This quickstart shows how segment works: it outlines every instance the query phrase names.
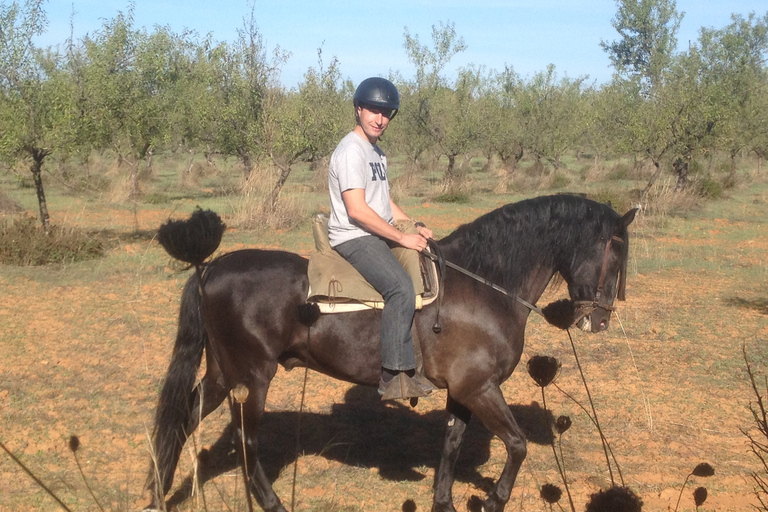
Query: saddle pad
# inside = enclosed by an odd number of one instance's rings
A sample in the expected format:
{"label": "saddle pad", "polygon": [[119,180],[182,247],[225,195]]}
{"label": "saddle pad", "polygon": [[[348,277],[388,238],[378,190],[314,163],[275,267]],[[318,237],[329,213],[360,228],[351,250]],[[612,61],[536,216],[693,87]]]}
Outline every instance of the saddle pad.
{"label": "saddle pad", "polygon": [[[383,307],[383,298],[360,274],[357,270],[331,247],[328,238],[328,218],[322,214],[313,216],[313,234],[315,241],[315,250],[310,254],[308,271],[309,285],[308,302],[317,303],[322,312],[344,312]],[[395,246],[392,251],[411,277],[415,285],[417,310],[437,298],[437,280],[435,267],[431,260],[421,258],[418,252]],[[416,232],[414,222],[397,223],[398,228],[405,232]]]}

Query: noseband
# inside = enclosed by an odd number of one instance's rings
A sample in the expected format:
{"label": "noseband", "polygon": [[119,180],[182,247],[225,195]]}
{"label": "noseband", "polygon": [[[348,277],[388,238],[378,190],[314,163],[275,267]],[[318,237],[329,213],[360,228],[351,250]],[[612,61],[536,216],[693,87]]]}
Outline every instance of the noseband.
{"label": "noseband", "polygon": [[[613,240],[623,244],[625,240],[615,235],[610,238],[606,244],[600,275],[594,299],[590,301],[591,300],[573,301],[577,311],[576,322],[589,315],[599,308],[612,313],[616,309],[612,304],[605,301],[601,302],[607,272],[610,253]],[[624,300],[624,291],[625,281],[624,277],[626,270],[624,261],[620,270],[619,289],[617,293],[618,300]]]}

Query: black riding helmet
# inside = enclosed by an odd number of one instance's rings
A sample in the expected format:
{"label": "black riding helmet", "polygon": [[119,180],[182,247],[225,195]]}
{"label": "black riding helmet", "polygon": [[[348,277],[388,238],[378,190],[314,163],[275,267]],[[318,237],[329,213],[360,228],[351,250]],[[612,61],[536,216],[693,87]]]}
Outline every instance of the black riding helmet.
{"label": "black riding helmet", "polygon": [[393,83],[386,79],[378,77],[371,77],[362,81],[357,88],[354,95],[354,106],[370,106],[388,109],[392,111],[390,119],[394,118],[399,108],[400,101],[397,89]]}

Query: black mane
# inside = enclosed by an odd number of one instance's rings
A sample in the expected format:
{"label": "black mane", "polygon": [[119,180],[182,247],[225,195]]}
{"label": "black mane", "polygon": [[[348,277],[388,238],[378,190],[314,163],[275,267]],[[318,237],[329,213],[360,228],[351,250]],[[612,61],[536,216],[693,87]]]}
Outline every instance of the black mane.
{"label": "black mane", "polygon": [[606,240],[611,236],[620,216],[610,206],[577,196],[567,195],[553,195],[529,199],[503,206],[461,226],[439,242],[447,259],[489,280],[511,292],[517,292],[534,269],[543,267],[553,269],[571,268],[579,262],[572,261],[576,254],[589,254],[589,248],[600,238]]}

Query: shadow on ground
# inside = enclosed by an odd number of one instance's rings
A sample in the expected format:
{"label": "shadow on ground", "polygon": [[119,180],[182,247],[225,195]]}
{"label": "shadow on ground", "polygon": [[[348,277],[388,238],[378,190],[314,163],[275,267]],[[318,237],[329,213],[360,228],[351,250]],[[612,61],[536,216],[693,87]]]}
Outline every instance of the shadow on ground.
{"label": "shadow on ground", "polygon": [[725,300],[726,304],[744,309],[750,309],[764,314],[768,314],[768,299],[763,298],[750,300],[739,297],[731,297]]}
{"label": "shadow on ground", "polygon": [[[424,466],[436,468],[442,451],[445,413],[438,410],[421,415],[404,403],[397,402],[397,407],[388,406],[380,400],[375,388],[356,386],[347,391],[344,402],[333,406],[330,414],[302,413],[300,452],[306,455],[317,455],[352,466],[378,468],[382,478],[403,481],[414,481],[423,479],[425,475],[413,469]],[[299,421],[298,412],[267,412],[264,417],[259,438],[260,458],[266,474],[271,481],[276,480],[282,469],[296,461],[296,431]],[[457,465],[456,480],[475,484],[487,491],[492,483],[477,472],[477,468],[489,460],[491,433],[478,421],[473,418],[465,434]],[[209,450],[204,450],[199,454],[198,477],[201,484],[239,466],[238,455],[235,449],[234,430],[231,423]],[[510,409],[529,441],[538,444],[551,444],[553,440],[553,415],[534,403],[530,405],[511,405]],[[178,505],[191,496],[194,475],[188,475],[168,501],[169,507]]]}

